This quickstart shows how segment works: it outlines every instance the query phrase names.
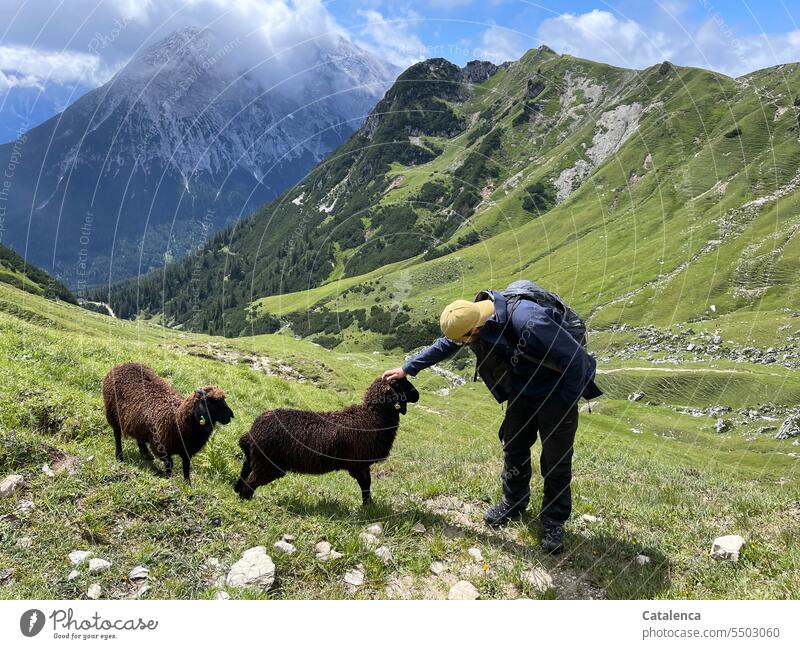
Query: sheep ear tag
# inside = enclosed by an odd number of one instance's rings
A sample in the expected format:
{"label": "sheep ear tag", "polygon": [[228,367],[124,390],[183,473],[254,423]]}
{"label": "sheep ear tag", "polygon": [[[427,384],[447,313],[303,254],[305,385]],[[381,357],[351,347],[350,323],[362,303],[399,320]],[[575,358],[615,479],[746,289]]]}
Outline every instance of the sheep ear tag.
{"label": "sheep ear tag", "polygon": [[397,401],[394,405],[395,409],[397,410],[401,410],[401,404],[398,402]]}
{"label": "sheep ear tag", "polygon": [[201,426],[205,426],[206,422],[206,421],[205,417],[201,415],[199,419],[199,423]]}

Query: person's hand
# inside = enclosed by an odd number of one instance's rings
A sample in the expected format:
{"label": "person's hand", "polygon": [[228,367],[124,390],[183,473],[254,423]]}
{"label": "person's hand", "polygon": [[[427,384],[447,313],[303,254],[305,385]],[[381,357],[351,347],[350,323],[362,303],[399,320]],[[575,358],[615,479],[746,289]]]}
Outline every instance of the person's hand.
{"label": "person's hand", "polygon": [[407,376],[406,372],[400,367],[396,368],[390,369],[383,373],[382,377],[384,380],[393,381],[401,379]]}

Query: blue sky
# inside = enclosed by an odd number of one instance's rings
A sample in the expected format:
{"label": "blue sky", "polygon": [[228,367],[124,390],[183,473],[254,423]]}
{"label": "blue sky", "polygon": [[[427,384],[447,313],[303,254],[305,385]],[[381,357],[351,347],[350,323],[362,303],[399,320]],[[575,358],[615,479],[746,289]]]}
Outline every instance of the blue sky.
{"label": "blue sky", "polygon": [[642,68],[665,60],[713,69],[734,76],[757,69],[800,59],[800,0],[677,0],[600,2],[585,0],[528,2],[523,0],[428,0],[424,2],[381,0],[4,0],[4,25],[0,27],[0,137],[23,118],[37,123],[90,89],[105,82],[140,49],[181,26],[208,26],[229,40],[246,34],[248,45],[241,53],[261,61],[301,41],[335,33],[402,66],[424,58],[440,55],[460,64],[475,58],[500,61],[518,58],[525,50],[545,44],[557,51],[629,68]]}

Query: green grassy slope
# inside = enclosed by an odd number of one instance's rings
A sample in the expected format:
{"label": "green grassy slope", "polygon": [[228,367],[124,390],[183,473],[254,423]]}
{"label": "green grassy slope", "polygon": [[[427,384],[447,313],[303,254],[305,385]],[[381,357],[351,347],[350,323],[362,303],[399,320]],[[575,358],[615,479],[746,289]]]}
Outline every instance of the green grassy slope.
{"label": "green grassy slope", "polygon": [[73,294],[62,284],[40,269],[25,262],[25,260],[12,250],[0,243],[0,283],[8,284],[33,294],[62,300],[75,304],[76,300]]}
{"label": "green grassy slope", "polygon": [[[104,317],[0,284],[0,476],[21,472],[26,487],[0,503],[0,597],[44,598],[83,597],[91,583],[100,583],[106,597],[129,598],[139,589],[125,577],[139,563],[150,569],[148,597],[211,598],[220,588],[216,582],[249,546],[266,545],[277,565],[278,582],[266,596],[279,598],[348,597],[343,572],[362,563],[367,580],[354,597],[442,597],[455,579],[470,578],[484,597],[737,598],[800,597],[798,447],[757,430],[757,422],[716,434],[713,416],[684,413],[681,409],[727,404],[737,409],[760,406],[768,396],[777,409],[796,403],[800,388],[797,373],[782,367],[723,362],[674,367],[613,357],[614,350],[637,332],[622,331],[598,342],[610,357],[600,378],[608,393],[583,420],[576,447],[574,492],[575,514],[567,527],[569,552],[555,559],[539,551],[534,518],[526,518],[502,531],[490,531],[480,523],[484,508],[499,497],[500,450],[496,431],[503,413],[478,384],[455,385],[431,371],[417,378],[422,397],[403,420],[394,452],[375,472],[373,507],[362,510],[356,485],[347,475],[290,476],[260,490],[253,502],[240,502],[230,487],[240,465],[236,441],[262,409],[284,406],[328,409],[354,402],[379,371],[400,362],[396,353],[342,353],[282,334],[222,339]],[[111,365],[128,359],[148,363],[183,391],[215,381],[226,390],[237,419],[216,431],[206,449],[193,460],[193,485],[162,478],[140,460],[134,444],[125,443],[126,462],[115,462],[112,437],[101,412],[100,381]],[[748,540],[738,564],[716,562],[708,556],[713,537],[740,532]],[[369,521],[385,523],[383,541],[394,554],[388,565],[360,546],[358,537]],[[83,548],[113,562],[109,571],[90,577],[83,566],[72,581],[67,553]],[[518,577],[523,569],[541,565],[552,574],[555,588],[543,594],[531,593]],[[326,538],[344,556],[327,564],[314,560],[314,543]],[[289,557],[271,547],[285,533],[295,534],[298,551]],[[491,568],[487,575],[466,552],[478,546]],[[445,562],[446,572],[437,578],[428,567],[433,560]],[[66,469],[49,478],[40,468],[45,463]],[[232,597],[264,597],[264,593],[230,590]],[[641,389],[647,397],[632,404],[626,396]],[[597,523],[580,522],[583,513],[599,516]],[[637,554],[650,556],[650,564],[637,565]],[[534,499],[540,497],[541,481],[534,478]],[[419,521],[427,528],[421,535],[411,529]]]}

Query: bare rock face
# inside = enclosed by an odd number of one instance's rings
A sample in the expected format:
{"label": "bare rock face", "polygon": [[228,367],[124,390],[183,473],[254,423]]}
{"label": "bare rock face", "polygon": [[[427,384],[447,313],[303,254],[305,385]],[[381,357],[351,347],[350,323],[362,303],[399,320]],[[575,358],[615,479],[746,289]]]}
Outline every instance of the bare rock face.
{"label": "bare rock face", "polygon": [[471,83],[482,83],[487,80],[499,70],[498,66],[488,61],[473,60],[468,62],[462,69],[462,74],[465,80]]}
{"label": "bare rock face", "polygon": [[716,538],[713,542],[711,550],[711,557],[718,559],[732,561],[738,561],[741,548],[745,542],[744,538],[739,535],[728,535]]}
{"label": "bare rock face", "polygon": [[527,83],[526,94],[526,99],[534,99],[543,92],[545,88],[545,84],[542,80],[530,78]]}
{"label": "bare rock face", "polygon": [[275,579],[275,566],[270,556],[266,554],[265,546],[256,546],[245,551],[240,560],[233,564],[226,578],[226,584],[231,587],[258,587],[266,590],[271,587]]}
{"label": "bare rock face", "polygon": [[461,580],[452,586],[448,594],[448,600],[477,600],[479,597],[479,592],[473,584],[467,581]]}

